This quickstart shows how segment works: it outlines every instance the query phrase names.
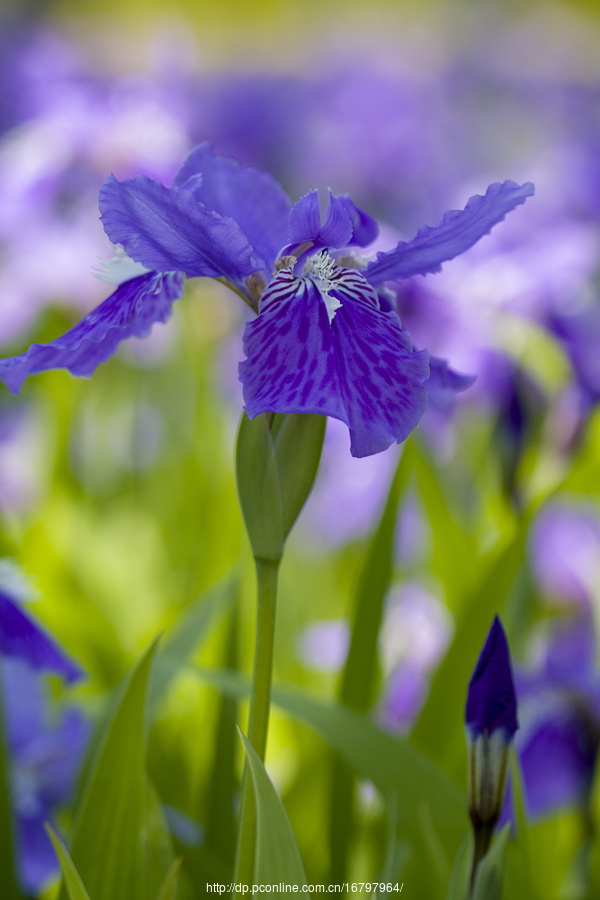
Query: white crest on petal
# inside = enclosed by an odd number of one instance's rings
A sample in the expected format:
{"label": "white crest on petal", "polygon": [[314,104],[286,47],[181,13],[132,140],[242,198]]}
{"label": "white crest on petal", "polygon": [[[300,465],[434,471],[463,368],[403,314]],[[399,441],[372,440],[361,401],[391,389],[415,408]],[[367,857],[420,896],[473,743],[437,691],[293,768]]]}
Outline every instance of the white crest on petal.
{"label": "white crest on petal", "polygon": [[336,286],[333,278],[334,274],[334,270],[337,266],[335,260],[324,250],[317,254],[309,258],[305,266],[301,276],[309,278],[314,282],[320,293],[325,303],[327,310],[330,325],[332,323],[336,310],[342,306],[342,302],[328,293]]}
{"label": "white crest on petal", "polygon": [[93,268],[93,274],[99,279],[116,287],[134,278],[152,271],[140,263],[136,262],[127,255],[121,245],[112,245],[115,255],[111,258],[107,260],[99,259],[99,266]]}

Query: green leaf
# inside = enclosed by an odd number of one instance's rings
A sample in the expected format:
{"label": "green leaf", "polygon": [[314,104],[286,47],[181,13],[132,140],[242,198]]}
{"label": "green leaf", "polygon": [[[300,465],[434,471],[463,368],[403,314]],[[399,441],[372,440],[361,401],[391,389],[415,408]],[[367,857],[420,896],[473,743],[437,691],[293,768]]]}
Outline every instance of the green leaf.
{"label": "green leaf", "polygon": [[4,734],[4,718],[2,704],[2,686],[0,677],[0,871],[2,875],[2,892],[3,900],[20,900],[21,896],[17,883],[15,871],[15,860],[13,835],[14,831],[12,810],[9,792],[8,764]]}
{"label": "green leaf", "polygon": [[253,553],[255,557],[276,562],[280,560],[283,552],[284,537],[282,511],[282,501],[277,464],[270,428],[270,420],[266,413],[250,420],[244,412],[241,419],[236,444],[236,469],[239,500]]}
{"label": "green leaf", "polygon": [[359,580],[354,600],[354,611],[350,646],[344,670],[339,696],[342,703],[362,712],[368,709],[372,695],[377,659],[377,644],[385,597],[392,577],[394,538],[399,501],[414,467],[414,456],[411,444],[407,441],[395,472],[381,520],[368,549]]}
{"label": "green leaf", "polygon": [[307,884],[301,859],[290,823],[280,798],[269,778],[262,762],[245,736],[239,731],[245,750],[253,785],[256,809],[257,830],[254,884],[261,885],[282,883],[302,886]]}
{"label": "green leaf", "polygon": [[180,866],[181,866],[181,858],[177,858],[173,862],[160,891],[157,900],[175,900],[177,890]]}
{"label": "green leaf", "polygon": [[[278,707],[315,730],[328,744],[336,750],[364,777],[371,781],[385,797],[396,791],[399,799],[398,814],[399,826],[413,843],[419,840],[428,842],[427,829],[433,825],[436,838],[446,857],[449,868],[468,825],[464,798],[433,763],[421,754],[404,739],[380,730],[367,715],[357,713],[338,704],[326,702],[300,690],[278,686],[273,689],[273,701]],[[193,669],[202,679],[232,696],[245,697],[249,692],[249,683],[231,671]]]}
{"label": "green leaf", "polygon": [[271,430],[279,476],[281,494],[284,538],[288,535],[309,495],[315,480],[320,461],[326,426],[326,416],[307,414],[276,414],[273,418]]}
{"label": "green leaf", "polygon": [[479,865],[475,881],[472,900],[501,900],[505,876],[507,848],[510,831],[510,824],[507,824],[495,838],[490,849]]}
{"label": "green leaf", "polygon": [[144,900],[144,877],[142,831],[144,825],[146,734],[146,705],[148,681],[157,645],[156,641],[131,672],[123,694],[109,725],[95,762],[88,777],[82,801],[77,813],[72,844],[72,859],[94,900]]}
{"label": "green leaf", "polygon": [[[379,525],[370,543],[362,568],[354,598],[350,646],[341,681],[339,696],[342,703],[360,712],[366,712],[373,699],[377,668],[379,631],[381,626],[385,598],[392,578],[393,566],[394,540],[399,501],[414,467],[414,455],[410,442],[406,442],[395,472]],[[354,816],[354,776],[352,770],[338,757],[333,760],[330,801],[330,859],[329,882],[340,883],[346,879]]]}
{"label": "green leaf", "polygon": [[59,861],[69,900],[90,900],[89,896],[67,850],[62,842],[55,833],[50,825],[46,824],[46,830],[55,848]]}
{"label": "green leaf", "polygon": [[186,664],[193,653],[207,638],[215,621],[229,610],[239,591],[239,578],[233,577],[216,584],[184,609],[162,641],[152,670],[149,704],[151,708],[158,702],[181,667]]}
{"label": "green leaf", "polygon": [[147,887],[146,896],[154,896],[158,885],[162,884],[166,879],[173,865],[175,857],[171,835],[166,821],[162,803],[153,785],[148,781],[146,787],[146,797],[142,835],[142,841],[144,865],[144,874]]}
{"label": "green leaf", "polygon": [[[237,704],[234,698],[223,695],[220,699],[212,764],[209,781],[205,837],[204,846],[214,852],[223,864],[225,871],[231,871],[234,861],[236,826],[234,812],[236,787],[237,783],[235,775],[235,751],[237,744],[236,724],[237,718]],[[225,651],[225,667],[234,672],[238,667],[239,616],[236,606],[232,612]]]}
{"label": "green leaf", "polygon": [[447,900],[467,900],[471,862],[473,854],[473,843],[472,834],[466,836],[461,845],[456,856],[450,880],[447,896]]}

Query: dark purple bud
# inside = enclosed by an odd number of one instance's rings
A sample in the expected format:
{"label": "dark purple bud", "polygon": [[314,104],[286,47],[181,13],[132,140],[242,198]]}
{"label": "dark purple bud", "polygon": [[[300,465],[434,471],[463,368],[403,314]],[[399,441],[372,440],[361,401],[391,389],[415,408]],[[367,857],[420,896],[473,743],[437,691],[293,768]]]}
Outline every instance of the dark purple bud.
{"label": "dark purple bud", "polygon": [[516,699],[507,640],[500,619],[496,616],[493,622],[469,683],[466,710],[466,725],[470,738],[474,741],[479,735],[487,733],[490,737],[496,730],[502,730],[506,743],[511,740],[518,727]]}

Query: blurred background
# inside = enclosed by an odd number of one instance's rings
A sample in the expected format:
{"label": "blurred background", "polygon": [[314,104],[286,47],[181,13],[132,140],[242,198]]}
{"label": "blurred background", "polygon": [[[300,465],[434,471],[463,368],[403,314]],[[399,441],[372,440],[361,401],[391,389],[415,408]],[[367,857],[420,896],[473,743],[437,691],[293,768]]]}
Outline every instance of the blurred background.
{"label": "blurred background", "polygon": [[[0,347],[5,357],[58,335],[108,295],[91,270],[112,253],[98,218],[97,191],[111,172],[121,179],[143,172],[169,185],[190,148],[201,142],[273,173],[293,200],[315,187],[345,193],[379,220],[387,247],[505,178],[536,183],[536,196],[441,273],[401,284],[400,315],[416,343],[478,380],[466,393],[438,397],[411,441],[417,463],[400,504],[372,706],[377,722],[407,735],[464,788],[462,715],[467,680],[493,612],[502,610],[515,660],[523,715],[518,743],[530,813],[553,864],[537,874],[547,897],[577,896],[574,851],[590,839],[600,715],[595,636],[600,586],[600,279],[600,23],[593,2],[256,2],[233,0],[226,5],[173,0],[3,3],[0,14]],[[57,371],[31,378],[18,397],[0,395],[0,550],[16,562],[37,593],[34,611],[89,674],[88,681],[67,698],[91,717],[145,645],[207,592],[236,578],[240,608],[239,666],[251,667],[254,606],[251,557],[236,501],[232,448],[242,403],[237,373],[246,310],[220,285],[190,281],[171,321],[143,341],[130,341],[88,381]],[[289,542],[282,573],[275,663],[276,679],[334,696],[348,647],[352,602],[369,538],[380,517],[402,447],[362,461],[350,457],[347,430],[330,421],[318,483]],[[206,819],[212,734],[218,713],[215,693],[181,676],[160,708],[150,747],[151,772],[165,804],[198,826]],[[311,812],[326,779],[322,744],[307,730],[276,713],[267,762],[293,824],[311,881],[326,880],[325,824]],[[373,793],[362,787],[355,870],[381,858],[382,807]],[[200,658],[208,665],[223,663],[230,633],[226,614],[219,614]],[[505,590],[481,597],[491,563],[512,546],[515,564]]]}

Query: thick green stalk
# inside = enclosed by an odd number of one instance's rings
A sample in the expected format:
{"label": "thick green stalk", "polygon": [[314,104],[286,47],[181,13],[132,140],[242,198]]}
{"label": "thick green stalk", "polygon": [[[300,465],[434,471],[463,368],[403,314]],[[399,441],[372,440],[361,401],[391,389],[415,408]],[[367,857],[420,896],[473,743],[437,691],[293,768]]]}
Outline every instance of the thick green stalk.
{"label": "thick green stalk", "polygon": [[[257,622],[254,665],[248,735],[249,740],[260,759],[264,760],[267,741],[272,675],[273,650],[279,561],[256,558],[257,584]],[[235,884],[253,884],[255,845],[255,815],[253,790],[246,763],[244,778],[234,880]]]}

